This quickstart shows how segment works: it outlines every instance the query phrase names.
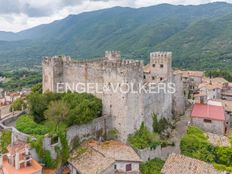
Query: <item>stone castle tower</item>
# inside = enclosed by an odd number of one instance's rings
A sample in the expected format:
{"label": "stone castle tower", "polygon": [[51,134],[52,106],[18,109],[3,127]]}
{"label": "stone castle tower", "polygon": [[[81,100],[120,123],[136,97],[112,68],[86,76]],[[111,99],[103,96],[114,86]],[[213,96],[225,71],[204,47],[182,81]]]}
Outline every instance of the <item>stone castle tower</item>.
{"label": "stone castle tower", "polygon": [[151,73],[152,79],[155,79],[159,81],[168,80],[170,80],[172,73],[172,53],[170,52],[154,52],[150,53],[150,59]]}
{"label": "stone castle tower", "polygon": [[[124,84],[133,84],[133,89],[136,91],[141,84],[146,84],[150,82],[159,82],[161,81],[165,83],[172,81],[172,54],[169,52],[155,52],[150,54],[150,63],[144,67],[143,61],[127,59],[121,59],[120,51],[106,51],[105,56],[102,58],[91,60],[77,61],[65,56],[56,56],[51,58],[47,57],[42,61],[43,73],[43,92],[50,91],[57,92],[57,83],[67,83],[69,84],[82,83],[86,84],[91,83],[95,83],[100,84],[100,88],[102,89],[107,86],[119,84],[120,88],[125,89],[128,87]],[[140,126],[143,121],[152,130],[152,114],[156,113],[160,119],[161,117],[172,118],[172,94],[170,94],[163,92],[152,94],[142,92],[140,93],[134,93],[130,91],[126,93],[122,93],[121,91],[104,91],[101,93],[97,93],[91,92],[97,97],[102,99],[103,105],[103,114],[107,116],[111,119],[111,125],[107,127],[115,128],[120,132],[119,139],[126,143],[127,135],[134,133]]]}

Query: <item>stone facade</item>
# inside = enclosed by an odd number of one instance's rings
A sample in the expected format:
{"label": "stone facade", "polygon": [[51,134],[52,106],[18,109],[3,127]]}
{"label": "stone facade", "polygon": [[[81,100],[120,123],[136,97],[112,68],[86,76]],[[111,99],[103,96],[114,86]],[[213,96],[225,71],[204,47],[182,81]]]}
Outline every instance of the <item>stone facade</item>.
{"label": "stone facade", "polygon": [[[57,84],[73,84],[82,83],[87,86],[90,83],[98,84],[98,88],[103,89],[105,84],[120,84],[119,86],[124,89],[128,87],[122,84],[133,84],[133,87],[129,89],[129,93],[123,93],[119,91],[112,91],[97,93],[95,89],[92,93],[98,98],[102,99],[103,105],[103,115],[107,116],[111,118],[111,123],[109,124],[112,128],[116,128],[119,132],[119,139],[125,142],[127,139],[128,134],[134,133],[140,126],[143,121],[152,130],[152,113],[158,114],[158,118],[165,117],[171,120],[173,109],[173,100],[175,99],[182,103],[182,91],[176,94],[181,96],[179,97],[165,91],[160,91],[157,93],[147,93],[143,91],[134,94],[133,90],[138,91],[139,85],[143,84],[145,85],[150,82],[155,83],[161,82],[166,85],[171,82],[176,79],[180,86],[182,82],[175,78],[173,78],[172,68],[171,64],[172,60],[172,54],[169,52],[155,52],[150,54],[150,64],[146,65],[150,72],[144,72],[144,65],[142,61],[126,59],[122,59],[119,51],[107,51],[104,57],[96,60],[77,61],[73,60],[69,57],[61,56],[49,58],[44,58],[42,63],[43,71],[43,92],[49,91],[56,92],[58,88]],[[182,104],[175,103],[176,107],[178,105],[182,113]]]}
{"label": "stone facade", "polygon": [[211,120],[210,122],[206,122],[204,118],[191,118],[191,120],[192,124],[202,129],[207,132],[216,133],[214,134],[224,135],[225,133],[225,121],[217,120]]}

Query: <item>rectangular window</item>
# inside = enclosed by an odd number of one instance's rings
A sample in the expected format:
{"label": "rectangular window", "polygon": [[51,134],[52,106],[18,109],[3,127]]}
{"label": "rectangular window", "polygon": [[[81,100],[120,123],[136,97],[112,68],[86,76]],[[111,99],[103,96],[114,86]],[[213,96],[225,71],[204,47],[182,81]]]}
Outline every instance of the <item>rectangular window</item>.
{"label": "rectangular window", "polygon": [[155,80],[155,78],[156,77],[152,76],[152,80]]}
{"label": "rectangular window", "polygon": [[204,118],[204,122],[207,123],[211,123],[212,121],[213,120],[205,119]]}
{"label": "rectangular window", "polygon": [[154,67],[155,67],[155,64],[151,65]]}
{"label": "rectangular window", "polygon": [[161,81],[164,79],[161,77],[160,80]]}
{"label": "rectangular window", "polygon": [[115,171],[117,169],[117,165],[115,163],[114,167]]}
{"label": "rectangular window", "polygon": [[146,76],[144,74],[144,79],[146,79]]}
{"label": "rectangular window", "polygon": [[162,64],[160,64],[160,68],[163,68],[165,66]]}
{"label": "rectangular window", "polygon": [[131,164],[127,164],[126,167],[126,173],[128,171],[132,171],[132,165]]}

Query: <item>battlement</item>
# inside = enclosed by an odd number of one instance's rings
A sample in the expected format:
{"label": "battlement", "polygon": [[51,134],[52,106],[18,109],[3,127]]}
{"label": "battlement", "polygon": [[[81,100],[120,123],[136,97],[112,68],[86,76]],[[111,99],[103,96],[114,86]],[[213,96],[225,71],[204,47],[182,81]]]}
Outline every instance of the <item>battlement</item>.
{"label": "battlement", "polygon": [[48,64],[52,65],[56,64],[59,63],[57,64],[65,62],[70,61],[72,60],[70,56],[54,56],[52,57],[44,57],[42,63],[45,64],[50,65]]}
{"label": "battlement", "polygon": [[114,60],[112,61],[119,60],[121,59],[121,55],[120,51],[105,51],[105,58],[107,58],[109,60]]}
{"label": "battlement", "polygon": [[127,71],[131,70],[136,71],[141,71],[139,70],[143,71],[143,67],[144,65],[143,61],[138,60],[134,60],[126,59],[124,60],[122,60],[114,62],[110,61],[106,61],[104,62],[103,67],[104,69],[113,70],[127,70]]}
{"label": "battlement", "polygon": [[151,52],[150,54],[150,58],[172,58],[172,52]]}

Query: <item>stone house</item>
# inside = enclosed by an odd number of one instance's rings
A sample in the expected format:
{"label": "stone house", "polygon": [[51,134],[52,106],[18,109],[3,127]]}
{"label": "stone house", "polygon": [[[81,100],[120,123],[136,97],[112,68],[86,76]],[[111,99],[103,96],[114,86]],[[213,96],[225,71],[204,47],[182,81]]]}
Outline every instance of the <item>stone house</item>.
{"label": "stone house", "polygon": [[224,135],[226,130],[226,124],[225,111],[223,106],[219,106],[207,104],[195,103],[197,104],[194,104],[191,115],[191,123],[196,126],[204,130],[204,131],[222,135]]}
{"label": "stone house", "polygon": [[72,153],[69,162],[70,173],[73,174],[113,174],[119,172],[139,174],[139,165],[142,161],[135,151],[129,146],[118,141],[113,141],[99,142],[91,140],[86,142],[82,145],[81,150],[77,150]]}

